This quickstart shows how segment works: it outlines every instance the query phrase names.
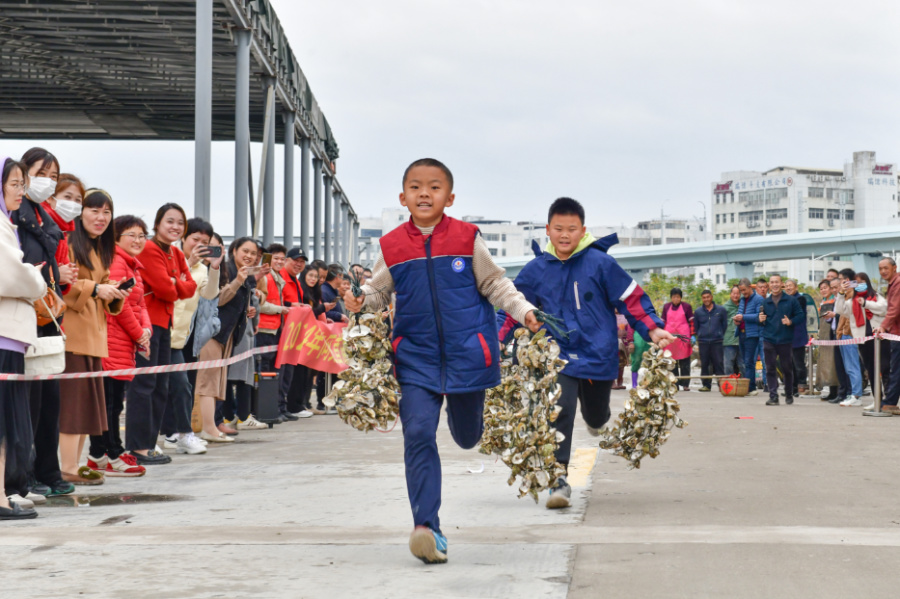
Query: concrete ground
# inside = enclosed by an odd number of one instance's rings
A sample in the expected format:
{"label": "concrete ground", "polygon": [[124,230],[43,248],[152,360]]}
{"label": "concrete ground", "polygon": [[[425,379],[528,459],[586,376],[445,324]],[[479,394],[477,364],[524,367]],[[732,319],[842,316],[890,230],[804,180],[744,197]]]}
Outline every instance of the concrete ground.
{"label": "concrete ground", "polygon": [[[361,434],[331,416],[318,416],[265,431],[241,433],[235,445],[214,447],[204,456],[174,456],[172,465],[152,467],[144,479],[116,479],[39,509],[40,518],[26,523],[0,523],[0,597],[358,597],[509,598],[556,597],[885,597],[896,593],[895,565],[900,557],[900,514],[897,509],[898,469],[892,449],[900,431],[900,418],[862,418],[859,408],[843,408],[805,397],[792,406],[765,407],[763,398],[724,398],[715,393],[690,392],[679,395],[689,427],[675,431],[659,457],[630,472],[622,460],[597,449],[580,423],[574,433],[574,507],[552,513],[506,485],[507,469],[487,456],[455,447],[443,422],[439,434],[444,474],[443,526],[450,543],[450,563],[428,567],[411,557],[406,544],[411,525],[403,472],[401,432]],[[613,408],[621,408],[626,392],[614,392]]]}

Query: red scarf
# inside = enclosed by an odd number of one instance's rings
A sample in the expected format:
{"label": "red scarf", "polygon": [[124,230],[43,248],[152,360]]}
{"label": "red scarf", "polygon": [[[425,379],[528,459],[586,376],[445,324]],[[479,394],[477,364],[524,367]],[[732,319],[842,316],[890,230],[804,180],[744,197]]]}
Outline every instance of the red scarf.
{"label": "red scarf", "polygon": [[865,315],[863,315],[863,308],[856,299],[862,297],[868,299],[868,291],[862,292],[855,292],[853,300],[853,311],[855,322],[857,327],[864,327],[867,320],[871,321],[873,315],[870,310],[865,310]]}

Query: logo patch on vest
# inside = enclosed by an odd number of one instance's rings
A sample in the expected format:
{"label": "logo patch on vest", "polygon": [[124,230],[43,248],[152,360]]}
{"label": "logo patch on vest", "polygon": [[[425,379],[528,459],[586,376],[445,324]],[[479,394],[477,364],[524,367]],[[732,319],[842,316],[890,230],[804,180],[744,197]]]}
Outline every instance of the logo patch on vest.
{"label": "logo patch on vest", "polygon": [[456,258],[451,262],[451,266],[454,272],[458,273],[462,272],[465,268],[465,261],[461,258]]}

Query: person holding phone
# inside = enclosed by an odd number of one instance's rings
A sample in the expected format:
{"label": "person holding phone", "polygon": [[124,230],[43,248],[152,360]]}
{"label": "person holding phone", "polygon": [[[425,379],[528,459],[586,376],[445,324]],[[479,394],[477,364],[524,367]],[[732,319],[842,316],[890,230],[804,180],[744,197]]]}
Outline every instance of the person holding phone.
{"label": "person holding phone", "polygon": [[[256,279],[249,274],[249,270],[259,261],[257,244],[251,237],[240,237],[229,246],[228,259],[221,280],[218,301],[218,314],[221,324],[220,331],[207,342],[200,351],[199,361],[217,360],[232,357],[233,348],[243,339],[247,325],[251,298],[256,286]],[[197,374],[195,395],[199,403],[202,421],[201,439],[216,443],[231,443],[235,438],[219,430],[216,423],[216,403],[226,399],[227,367],[201,369]]]}
{"label": "person holding phone", "polygon": [[[108,357],[102,359],[103,370],[115,370],[135,368],[136,351],[147,351],[152,333],[152,326],[144,299],[143,268],[137,257],[143,250],[146,243],[147,227],[143,220],[133,215],[124,215],[116,218],[113,224],[116,244],[115,253],[110,269],[110,279],[122,282],[117,285],[119,291],[129,291],[120,313],[107,316]],[[134,377],[127,375],[103,378],[106,407],[107,429],[103,434],[90,436],[88,467],[107,476],[136,477],[145,475],[145,467],[137,464],[136,458],[126,452],[120,433],[120,417],[123,410],[126,387]]]}
{"label": "person holding phone", "polygon": [[[70,260],[77,268],[77,278],[64,297],[67,306],[66,323],[66,372],[97,372],[103,370],[102,360],[109,357],[107,326],[107,315],[115,316],[122,312],[128,292],[117,289],[119,281],[110,280],[110,269],[116,254],[116,244],[113,223],[113,202],[106,190],[90,189],[85,192],[82,211],[69,238]],[[87,435],[102,436],[109,428],[103,378],[86,378],[81,379],[64,379],[60,381],[60,394],[66,399],[61,403],[60,420],[60,459],[63,479],[76,485],[98,485],[104,482],[104,471],[108,461],[104,462],[101,470],[96,470],[97,462],[78,467]]]}
{"label": "person holding phone", "polygon": [[[335,308],[337,304],[335,300],[323,302],[321,283],[319,261],[313,261],[299,277],[304,302],[311,307],[316,318]],[[323,374],[309,368],[306,373],[307,378],[302,388],[300,417],[307,417],[313,415],[322,415],[326,413],[326,409],[321,409],[317,405],[314,409],[310,403],[313,386],[318,384],[319,380],[324,381]]]}
{"label": "person holding phone", "polygon": [[767,372],[767,387],[769,398],[765,405],[779,405],[778,386],[778,372],[775,361],[778,360],[782,369],[786,394],[786,404],[793,404],[793,378],[792,347],[794,326],[805,322],[806,316],[797,300],[782,291],[782,279],[780,275],[771,275],[768,284],[770,295],[762,302],[759,315],[759,321],[763,328],[762,335]]}

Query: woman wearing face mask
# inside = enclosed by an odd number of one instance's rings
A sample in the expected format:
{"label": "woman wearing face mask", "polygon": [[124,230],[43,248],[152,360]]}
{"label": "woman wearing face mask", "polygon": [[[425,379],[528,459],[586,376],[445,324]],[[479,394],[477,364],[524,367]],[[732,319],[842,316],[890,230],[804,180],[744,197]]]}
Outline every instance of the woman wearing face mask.
{"label": "woman wearing face mask", "polygon": [[[0,281],[0,373],[24,374],[24,353],[28,345],[35,343],[37,327],[32,303],[44,295],[46,287],[38,269],[22,262],[23,254],[20,248],[16,229],[9,220],[10,212],[16,210],[21,203],[26,182],[25,165],[3,157],[0,161],[0,212],[0,268],[4,274]],[[10,488],[3,483],[5,479],[23,482],[29,466],[32,440],[26,382],[0,381],[0,485],[7,487],[0,490],[0,520],[26,519],[37,517],[37,511],[9,502],[7,494],[27,495],[27,488]]]}
{"label": "woman wearing face mask", "polygon": [[[58,160],[44,148],[31,148],[23,155],[22,162],[27,170],[26,194],[20,207],[12,213],[12,221],[17,226],[25,262],[36,265],[43,264],[41,272],[47,286],[61,297],[74,278],[76,271],[69,263],[67,246],[59,253],[65,236],[45,208],[45,203],[55,190],[60,170]],[[27,485],[37,494],[51,496],[67,494],[74,491],[74,486],[62,479],[58,455],[60,399],[59,380],[27,382],[35,449],[33,465],[27,476]],[[56,326],[52,322],[37,328],[38,337],[61,335]]]}
{"label": "woman wearing face mask", "polygon": [[[242,237],[234,241],[229,248],[225,271],[221,275],[221,285],[218,302],[218,316],[221,323],[221,330],[204,345],[198,357],[198,361],[217,360],[230,357],[235,346],[243,337],[248,323],[247,316],[256,281],[249,271],[258,261],[257,243],[248,237]],[[197,374],[195,394],[199,402],[202,421],[201,438],[209,442],[233,442],[234,438],[220,431],[216,424],[216,403],[226,400],[227,367],[201,369]]]}
{"label": "woman wearing face mask", "polygon": [[[134,368],[136,351],[146,351],[149,347],[152,328],[144,299],[143,267],[136,257],[143,251],[146,241],[147,227],[143,220],[130,214],[115,218],[114,225],[116,242],[115,256],[110,267],[110,279],[128,284],[134,283],[127,295],[121,313],[107,316],[108,357],[102,360],[103,370],[122,370]],[[135,477],[145,475],[145,468],[137,464],[135,457],[125,452],[120,433],[120,418],[123,408],[126,387],[133,376],[124,375],[103,378],[106,407],[107,430],[101,435],[91,435],[89,452],[88,467],[107,476],[120,477]]]}
{"label": "woman wearing face mask", "polygon": [[[116,253],[115,236],[113,226],[113,202],[108,193],[99,189],[86,190],[82,214],[75,221],[75,227],[70,236],[70,259],[77,267],[77,277],[65,297],[67,307],[66,330],[66,372],[98,372],[102,370],[102,359],[108,357],[107,314],[116,315],[123,310],[123,300],[129,293],[118,289],[116,281],[110,281],[109,272]],[[108,428],[103,378],[80,379],[65,379],[60,382],[61,396],[66,398],[60,409],[60,459],[63,479],[74,484],[93,485],[104,483],[104,475],[88,466],[78,466],[87,435],[101,436]]]}
{"label": "woman wearing face mask", "polygon": [[[887,299],[877,293],[867,273],[861,272],[855,274],[856,284],[853,290],[853,299],[849,318],[852,337],[865,337],[872,336],[872,330],[880,327],[887,313]],[[860,346],[860,351],[870,384],[873,390],[877,374],[875,370],[875,340],[869,340]],[[884,341],[880,341],[881,361],[882,391],[890,371],[890,344]],[[864,408],[868,410],[874,408],[874,403]]]}
{"label": "woman wearing face mask", "polygon": [[61,264],[68,264],[68,243],[67,238],[69,233],[74,230],[74,221],[81,213],[84,194],[85,189],[80,179],[74,175],[65,173],[59,175],[56,185],[54,194],[41,205],[64,235],[57,249],[56,256],[57,262]]}
{"label": "woman wearing face mask", "polygon": [[[197,288],[182,251],[173,245],[183,239],[187,219],[182,208],[175,203],[167,203],[158,210],[154,223],[154,236],[137,258],[144,265],[145,300],[153,329],[148,354],[136,356],[137,368],[171,364],[171,330],[175,301],[192,297]],[[126,433],[126,447],[141,466],[171,463],[171,458],[160,451],[156,444],[164,413],[169,402],[169,373],[137,375],[127,390]]]}

